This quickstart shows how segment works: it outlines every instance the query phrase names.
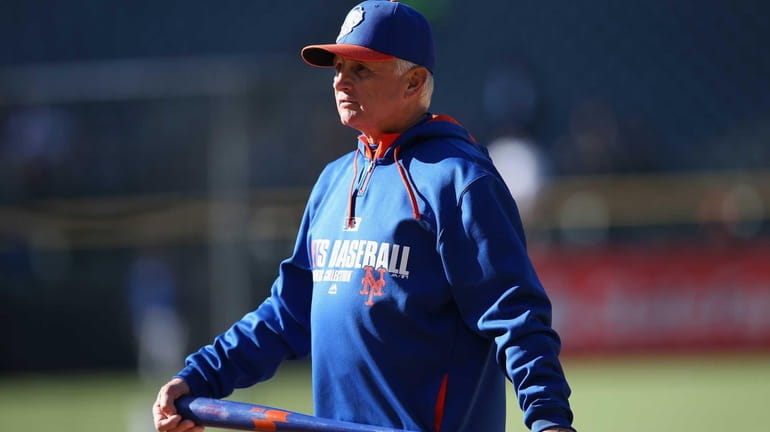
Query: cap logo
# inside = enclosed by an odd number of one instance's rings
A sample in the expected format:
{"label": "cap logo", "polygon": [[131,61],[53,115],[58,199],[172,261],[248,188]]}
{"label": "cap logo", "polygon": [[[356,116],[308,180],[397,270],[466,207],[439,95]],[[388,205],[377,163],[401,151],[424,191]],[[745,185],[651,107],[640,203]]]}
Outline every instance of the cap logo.
{"label": "cap logo", "polygon": [[351,33],[355,27],[361,23],[364,19],[364,10],[362,6],[357,6],[350,11],[346,17],[341,27],[339,35],[337,37],[336,42],[339,43],[342,38],[347,35]]}

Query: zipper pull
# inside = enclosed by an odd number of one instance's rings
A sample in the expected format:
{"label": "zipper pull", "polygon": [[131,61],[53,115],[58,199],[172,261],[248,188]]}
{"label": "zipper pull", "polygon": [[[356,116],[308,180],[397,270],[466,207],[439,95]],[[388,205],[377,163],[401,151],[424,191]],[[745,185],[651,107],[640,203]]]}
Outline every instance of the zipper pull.
{"label": "zipper pull", "polygon": [[369,181],[371,177],[373,170],[375,166],[375,159],[372,159],[361,184],[358,191],[358,194],[361,195],[364,193],[367,187]]}

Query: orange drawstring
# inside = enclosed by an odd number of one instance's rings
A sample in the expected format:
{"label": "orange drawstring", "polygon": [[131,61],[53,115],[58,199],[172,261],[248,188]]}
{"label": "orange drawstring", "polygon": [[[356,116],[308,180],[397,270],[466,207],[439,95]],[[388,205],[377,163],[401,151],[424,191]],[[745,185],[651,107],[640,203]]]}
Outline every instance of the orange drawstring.
{"label": "orange drawstring", "polygon": [[[413,217],[418,220],[421,219],[421,216],[414,191],[410,183],[404,167],[398,159],[398,154],[401,147],[399,146],[394,148],[394,160],[406,190],[408,194],[413,211]],[[353,228],[355,225],[355,219],[354,196],[355,186],[358,175],[358,150],[354,156],[353,171],[354,174],[350,184],[347,214],[346,228]]]}
{"label": "orange drawstring", "polygon": [[355,224],[354,213],[354,208],[353,201],[354,199],[353,194],[356,181],[356,178],[358,174],[358,161],[358,151],[355,152],[354,159],[353,170],[354,174],[351,183],[349,193],[348,209],[347,214],[346,228],[353,228]]}
{"label": "orange drawstring", "polygon": [[411,205],[413,209],[413,217],[418,220],[422,217],[421,216],[413,189],[409,181],[405,170],[403,166],[398,159],[398,154],[401,147],[399,146],[394,148],[394,159],[399,171],[401,177],[406,189],[410,199]]}
{"label": "orange drawstring", "polygon": [[[361,152],[364,157],[370,159],[373,164],[376,158],[382,158],[386,152],[399,137],[402,134],[397,133],[393,134],[384,134],[378,142],[376,151],[371,148],[372,143],[367,136],[361,134],[358,138],[363,144],[364,151],[358,149],[354,157],[354,162],[353,167],[354,173],[350,188],[346,228],[351,228],[355,227],[355,215],[354,194],[356,182],[358,174],[358,152]],[[394,161],[398,168],[400,176],[407,191],[413,211],[413,217],[418,220],[422,218],[420,213],[415,193],[403,164],[399,161],[398,156],[401,146],[395,146],[393,153]],[[459,122],[448,116],[434,114],[429,117],[428,122],[440,121],[444,121],[460,125]],[[470,139],[474,142],[476,142],[475,138],[469,135]]]}

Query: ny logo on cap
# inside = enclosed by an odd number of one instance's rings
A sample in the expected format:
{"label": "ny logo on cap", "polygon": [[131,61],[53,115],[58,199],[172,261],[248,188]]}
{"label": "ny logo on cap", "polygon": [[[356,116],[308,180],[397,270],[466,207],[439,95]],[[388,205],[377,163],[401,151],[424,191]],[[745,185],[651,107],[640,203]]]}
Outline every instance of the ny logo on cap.
{"label": "ny logo on cap", "polygon": [[357,6],[350,11],[346,17],[341,27],[339,35],[337,37],[336,42],[339,43],[342,38],[352,32],[354,27],[360,24],[364,19],[364,10],[362,6]]}

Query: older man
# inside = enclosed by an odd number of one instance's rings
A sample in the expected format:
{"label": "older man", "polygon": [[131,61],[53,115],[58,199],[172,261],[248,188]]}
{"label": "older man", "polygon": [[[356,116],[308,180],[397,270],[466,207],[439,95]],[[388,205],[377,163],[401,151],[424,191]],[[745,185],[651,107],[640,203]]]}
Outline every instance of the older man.
{"label": "older man", "polygon": [[403,3],[367,0],[349,11],[335,44],[307,46],[302,51],[303,60],[315,66],[335,68],[333,87],[340,122],[360,132],[356,149],[325,167],[309,198],[293,255],[282,263],[269,298],[209,344],[187,358],[186,367],[161,389],[153,410],[158,431],[181,432],[203,429],[177,415],[172,402],[184,393],[222,398],[238,387],[245,387],[270,378],[283,359],[304,357],[311,353],[315,414],[322,417],[419,431],[503,431],[505,427],[505,376],[514,384],[527,426],[536,432],[572,431],[568,388],[558,357],[561,342],[551,326],[551,306],[527,255],[523,231],[516,205],[484,149],[452,118],[428,113],[433,88],[434,52],[431,28],[423,16]]}

